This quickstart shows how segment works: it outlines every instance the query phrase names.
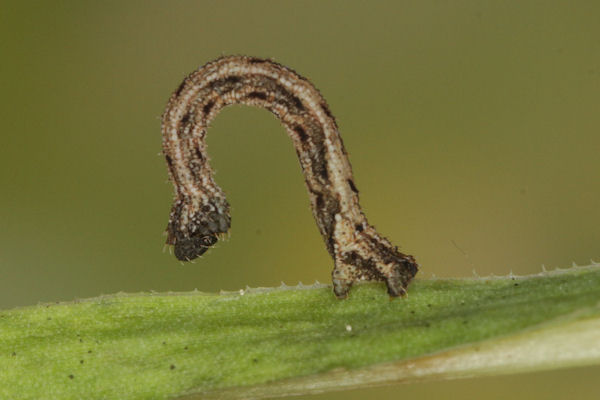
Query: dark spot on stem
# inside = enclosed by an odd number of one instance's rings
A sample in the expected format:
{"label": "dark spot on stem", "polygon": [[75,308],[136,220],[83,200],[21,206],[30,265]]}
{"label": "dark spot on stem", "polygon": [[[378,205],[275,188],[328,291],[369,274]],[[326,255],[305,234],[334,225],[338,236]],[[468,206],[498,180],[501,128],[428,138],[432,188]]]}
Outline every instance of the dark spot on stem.
{"label": "dark spot on stem", "polygon": [[224,79],[224,81],[225,83],[234,84],[241,82],[243,80],[238,76],[228,76],[228,77]]}
{"label": "dark spot on stem", "polygon": [[271,82],[265,85],[266,89],[276,93],[276,102],[286,107],[288,112],[296,115],[302,113],[305,109],[305,108],[301,100],[291,92],[287,88],[280,84],[275,82]]}
{"label": "dark spot on stem", "polygon": [[324,165],[320,168],[318,168],[316,172],[322,177],[324,181],[328,181],[328,176],[329,178],[327,167],[328,166]]}
{"label": "dark spot on stem", "polygon": [[204,105],[202,110],[205,115],[208,115],[214,106],[215,105],[215,101],[214,100],[210,100],[209,102]]}
{"label": "dark spot on stem", "polygon": [[316,196],[316,204],[318,209],[321,209],[325,206],[323,196],[319,193],[317,193]]}
{"label": "dark spot on stem", "polygon": [[252,91],[254,92],[250,92],[246,97],[249,99],[253,99],[266,100],[267,98],[267,97],[266,93],[261,92],[257,91]]}
{"label": "dark spot on stem", "polygon": [[199,161],[203,161],[204,158],[202,153],[200,149],[197,147],[194,148],[194,152],[196,156],[196,157]]}
{"label": "dark spot on stem", "polygon": [[186,83],[186,82],[185,78],[178,87],[175,93],[175,96],[179,96],[184,88]]}
{"label": "dark spot on stem", "polygon": [[[335,222],[335,217],[340,211],[340,205],[339,200],[333,194],[326,192],[328,193],[322,193],[317,199],[317,206],[316,215],[317,219],[321,221],[320,228],[322,229],[321,233],[325,240],[329,252],[333,257],[334,253],[334,239],[333,239],[336,221]],[[321,199],[322,204],[319,206],[319,199]]]}
{"label": "dark spot on stem", "polygon": [[300,141],[305,142],[308,140],[308,136],[306,132],[303,127],[299,125],[295,125],[293,128],[294,131],[298,136],[300,140]]}
{"label": "dark spot on stem", "polygon": [[250,64],[253,64],[262,63],[266,61],[266,60],[254,57],[251,57],[247,59]]}
{"label": "dark spot on stem", "polygon": [[335,253],[335,241],[332,235],[327,239],[327,244],[326,242],[328,252],[333,256]]}
{"label": "dark spot on stem", "polygon": [[351,265],[355,266],[364,273],[367,273],[369,280],[380,280],[382,276],[381,277],[381,272],[377,270],[375,262],[371,258],[366,259],[361,256],[355,251],[352,251],[345,254],[344,258],[344,262]]}
{"label": "dark spot on stem", "polygon": [[305,108],[302,102],[297,96],[293,95],[290,96],[292,101],[298,110],[303,111],[305,110]]}
{"label": "dark spot on stem", "polygon": [[354,193],[358,194],[358,190],[355,185],[352,179],[349,179],[347,180],[349,185],[351,189]]}
{"label": "dark spot on stem", "polygon": [[313,174],[321,178],[321,183],[327,185],[331,184],[328,180],[329,176],[326,157],[327,150],[325,142],[325,135],[322,126],[316,121],[309,118],[306,122],[307,132],[313,145],[309,152]]}
{"label": "dark spot on stem", "polygon": [[321,103],[321,107],[326,115],[330,118],[332,119],[336,119],[335,118],[331,112],[327,104],[325,103]]}
{"label": "dark spot on stem", "polygon": [[215,80],[210,83],[210,87],[219,94],[223,95],[235,89],[242,80],[242,77],[232,75],[227,77],[220,79]]}

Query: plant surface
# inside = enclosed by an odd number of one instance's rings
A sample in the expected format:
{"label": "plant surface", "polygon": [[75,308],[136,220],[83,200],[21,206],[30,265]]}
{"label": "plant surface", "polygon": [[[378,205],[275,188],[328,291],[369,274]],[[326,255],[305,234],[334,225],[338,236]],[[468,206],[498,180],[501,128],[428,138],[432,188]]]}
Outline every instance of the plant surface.
{"label": "plant surface", "polygon": [[[186,293],[119,294],[66,303],[48,304],[0,311],[0,399],[166,399],[180,396],[224,398],[261,397],[353,387],[405,379],[472,375],[600,363],[600,332],[600,266],[589,266],[526,277],[416,280],[410,288],[408,297],[391,301],[382,285],[366,284],[355,287],[347,300],[337,300],[326,285],[256,289],[224,294]],[[510,357],[502,357],[520,346],[521,350]],[[572,348],[560,350],[561,343],[569,344]]]}

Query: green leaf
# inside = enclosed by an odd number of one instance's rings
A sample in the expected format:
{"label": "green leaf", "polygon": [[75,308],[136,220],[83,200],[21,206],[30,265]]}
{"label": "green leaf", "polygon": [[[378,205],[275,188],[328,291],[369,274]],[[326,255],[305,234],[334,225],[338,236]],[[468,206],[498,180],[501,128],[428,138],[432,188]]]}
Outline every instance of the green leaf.
{"label": "green leaf", "polygon": [[114,295],[67,303],[41,305],[0,312],[0,398],[23,399],[164,399],[186,395],[199,398],[240,398],[273,396],[363,386],[401,380],[467,376],[600,363],[600,268],[591,266],[525,277],[417,280],[410,288],[408,298],[390,301],[382,284],[366,284],[355,287],[347,300],[337,300],[326,285],[256,289],[224,294],[185,293]]}

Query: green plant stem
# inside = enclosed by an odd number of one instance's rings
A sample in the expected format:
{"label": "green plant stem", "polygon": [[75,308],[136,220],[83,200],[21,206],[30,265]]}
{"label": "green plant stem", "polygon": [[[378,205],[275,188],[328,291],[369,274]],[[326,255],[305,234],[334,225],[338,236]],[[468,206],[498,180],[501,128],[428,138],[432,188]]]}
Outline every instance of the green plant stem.
{"label": "green plant stem", "polygon": [[0,312],[0,398],[29,399],[163,399],[186,395],[217,398],[263,397],[361,386],[392,381],[498,373],[600,363],[600,344],[593,339],[600,326],[600,267],[591,266],[527,277],[417,280],[411,287],[407,298],[390,301],[382,285],[366,284],[353,289],[349,299],[340,301],[324,286],[248,290],[238,293],[219,294],[187,293],[115,295],[68,303],[39,305]]}

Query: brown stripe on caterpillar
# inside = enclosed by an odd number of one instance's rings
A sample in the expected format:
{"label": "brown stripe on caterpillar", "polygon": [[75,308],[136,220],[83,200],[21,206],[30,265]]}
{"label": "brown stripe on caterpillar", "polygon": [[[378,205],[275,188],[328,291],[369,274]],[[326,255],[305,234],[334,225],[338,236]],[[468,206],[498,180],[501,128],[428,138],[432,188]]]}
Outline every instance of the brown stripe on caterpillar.
{"label": "brown stripe on caterpillar", "polygon": [[381,272],[377,270],[375,261],[369,258],[365,258],[355,251],[351,251],[343,254],[344,261],[348,264],[357,266],[363,274],[363,279],[368,280],[382,280]]}
{"label": "brown stripe on caterpillar", "polygon": [[347,181],[352,191],[358,194],[359,192],[354,183],[352,179],[347,179]]}
{"label": "brown stripe on caterpillar", "polygon": [[[302,114],[305,110],[302,100],[293,92],[280,83],[273,79],[266,79],[262,76],[258,75],[251,75],[249,74],[244,82],[244,84],[252,85],[263,90],[257,93],[269,93],[273,95],[275,99],[275,102],[287,108],[288,113],[297,115]],[[246,96],[251,97],[253,91]]]}
{"label": "brown stripe on caterpillar", "polygon": [[312,171],[313,175],[319,179],[326,185],[328,182],[329,176],[327,160],[327,148],[325,142],[325,134],[322,126],[317,123],[313,120],[305,123],[305,130],[310,138],[311,146],[308,152],[311,161]]}
{"label": "brown stripe on caterpillar", "polygon": [[308,140],[309,136],[301,125],[294,125],[292,128],[292,129],[297,135],[300,141],[304,143]]}
{"label": "brown stripe on caterpillar", "polygon": [[295,95],[287,90],[286,88],[279,84],[274,84],[274,92],[276,96],[276,102],[286,106],[291,114],[300,114],[305,111],[304,105],[300,99]]}
{"label": "brown stripe on caterpillar", "polygon": [[215,91],[222,96],[235,89],[242,80],[242,78],[238,76],[227,76],[222,78],[221,78],[214,81],[210,82],[210,88]]}
{"label": "brown stripe on caterpillar", "polygon": [[211,121],[223,107],[236,103],[252,105],[267,109],[280,119],[292,139],[302,167],[314,217],[327,249],[334,260],[332,276],[335,295],[341,298],[346,296],[352,284],[360,280],[385,280],[390,296],[404,295],[407,286],[417,272],[418,266],[413,257],[399,252],[388,240],[378,234],[373,226],[369,225],[359,205],[358,192],[352,176],[352,170],[334,117],[321,93],[307,80],[289,68],[265,59],[239,56],[221,58],[207,64],[188,76],[171,97],[162,118],[163,152],[166,158],[170,177],[175,187],[175,197],[167,228],[167,243],[174,246],[176,257],[181,260],[190,260],[203,254],[230,227],[229,205],[221,188],[215,183],[206,152],[205,133]]}
{"label": "brown stripe on caterpillar", "polygon": [[187,83],[185,79],[184,79],[178,87],[175,92],[175,95],[176,97],[179,96],[186,84]]}
{"label": "brown stripe on caterpillar", "polygon": [[193,119],[193,113],[187,112],[189,113],[184,114],[184,115],[181,120],[182,125],[183,124],[187,124],[190,120],[192,117]]}
{"label": "brown stripe on caterpillar", "polygon": [[215,104],[215,100],[210,100],[202,106],[202,112],[206,115],[210,114],[211,111]]}
{"label": "brown stripe on caterpillar", "polygon": [[249,99],[267,100],[267,94],[263,92],[257,91],[252,91],[245,96]]}
{"label": "brown stripe on caterpillar", "polygon": [[[330,194],[320,194],[319,201],[321,206],[317,208],[315,213],[317,218],[321,221],[320,228],[322,231],[322,236],[326,238],[326,244],[328,252],[334,257],[335,251],[334,245],[335,241],[335,234],[336,216],[341,212],[341,207],[338,200]],[[328,239],[333,238],[333,244],[331,240]]]}
{"label": "brown stripe on caterpillar", "polygon": [[268,60],[258,58],[254,57],[247,57],[247,59],[248,63],[253,64],[268,62]]}
{"label": "brown stripe on caterpillar", "polygon": [[[338,128],[336,119],[335,118],[330,110],[330,109],[327,103],[325,102],[324,102],[320,104],[320,105],[323,111],[330,119],[333,123],[335,125],[336,129]],[[341,140],[341,135],[340,138]]]}
{"label": "brown stripe on caterpillar", "polygon": [[169,169],[172,168],[173,164],[171,157],[168,155],[165,156],[166,160],[166,161],[168,165]]}

